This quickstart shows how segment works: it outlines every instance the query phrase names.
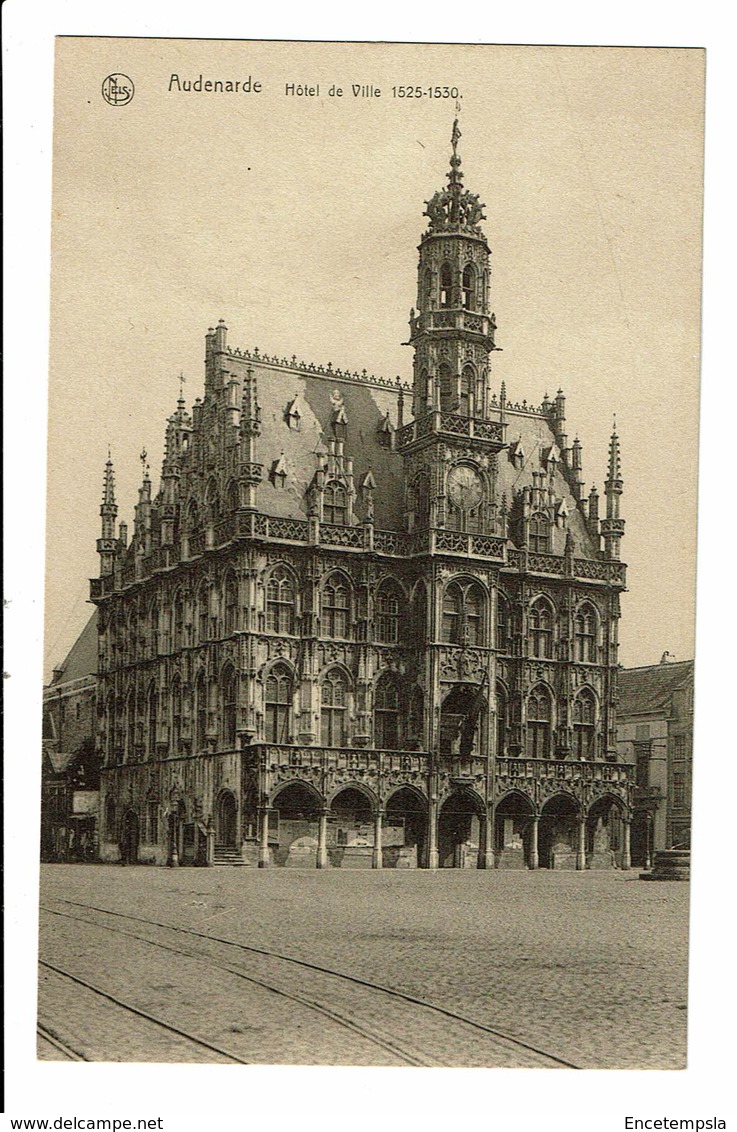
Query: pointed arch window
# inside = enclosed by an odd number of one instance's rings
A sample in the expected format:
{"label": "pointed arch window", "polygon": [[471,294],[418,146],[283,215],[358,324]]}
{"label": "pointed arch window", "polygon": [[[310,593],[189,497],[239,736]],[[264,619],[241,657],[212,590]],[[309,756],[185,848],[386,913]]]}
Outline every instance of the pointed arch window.
{"label": "pointed arch window", "polygon": [[467,590],[465,596],[465,643],[472,646],[482,645],[483,641],[483,596],[479,587],[475,585],[470,585]]}
{"label": "pointed arch window", "polygon": [[160,648],[160,628],[161,608],[159,599],[157,598],[152,602],[150,616],[151,644],[151,653],[153,657],[158,657]]}
{"label": "pointed arch window", "polygon": [[440,273],[440,285],[439,304],[440,308],[450,308],[452,301],[452,272],[449,263],[445,263],[441,266]]}
{"label": "pointed arch window", "polygon": [[337,481],[333,480],[326,484],[323,494],[323,521],[329,524],[346,525],[348,518],[348,509],[347,492],[345,486]]}
{"label": "pointed arch window", "polygon": [[575,659],[580,662],[594,663],[596,659],[596,636],[597,622],[596,613],[592,605],[585,603],[576,614],[574,625],[574,645]]}
{"label": "pointed arch window", "polygon": [[374,712],[374,730],[375,746],[380,749],[397,750],[400,745],[400,713],[399,690],[397,679],[393,673],[386,673],[380,677],[375,689]]}
{"label": "pointed arch window", "polygon": [[322,594],[321,617],[323,635],[331,638],[346,639],[348,635],[350,615],[350,592],[348,584],[342,575],[338,574],[329,577],[323,588]]}
{"label": "pointed arch window", "polygon": [[500,593],[497,594],[496,625],[496,647],[498,651],[506,654],[510,652],[511,637],[510,612],[509,601]]}
{"label": "pointed arch window", "polygon": [[472,395],[475,391],[476,377],[475,371],[472,366],[467,364],[463,368],[461,375],[460,390],[458,409],[458,414],[468,418],[471,414],[471,405]]}
{"label": "pointed arch window", "polygon": [[134,761],[135,755],[135,735],[136,713],[135,693],[132,690],[127,697],[126,706],[126,758],[128,762]]}
{"label": "pointed arch window", "polygon": [[158,696],[155,685],[152,684],[149,691],[148,700],[148,740],[147,745],[148,755],[150,759],[155,758],[156,753],[158,714]]}
{"label": "pointed arch window", "polygon": [[397,583],[391,580],[386,580],[380,587],[376,603],[376,622],[377,640],[384,644],[397,644],[400,639],[400,613],[403,603],[401,591]]}
{"label": "pointed arch window", "polygon": [[345,745],[347,730],[347,716],[348,682],[344,673],[338,669],[332,669],[324,677],[321,686],[321,741],[324,746],[333,747],[341,747]]}
{"label": "pointed arch window", "polygon": [[179,677],[175,675],[171,685],[171,718],[172,722],[171,737],[171,753],[175,755],[179,754],[180,750],[182,731],[182,697],[181,682]]}
{"label": "pointed arch window", "polygon": [[475,309],[476,270],[472,264],[467,264],[464,268],[462,277],[463,307],[469,310]]}
{"label": "pointed arch window", "polygon": [[508,700],[506,692],[502,684],[497,683],[496,688],[496,710],[497,744],[496,751],[497,757],[502,757],[506,754],[508,727]]}
{"label": "pointed arch window", "polygon": [[550,550],[550,523],[547,517],[543,513],[539,512],[533,515],[529,522],[529,547],[531,552],[536,553],[548,553]]}
{"label": "pointed arch window", "polygon": [[186,530],[189,535],[194,534],[197,530],[200,524],[198,507],[196,499],[191,499],[187,506],[185,524]]}
{"label": "pointed arch window", "polygon": [[234,575],[228,574],[225,583],[224,596],[225,630],[226,636],[234,633],[238,628],[238,585],[237,580]]}
{"label": "pointed arch window", "polygon": [[115,714],[115,699],[111,692],[107,697],[105,715],[105,753],[107,762],[112,764],[114,753],[114,736]]}
{"label": "pointed arch window", "polygon": [[550,605],[544,598],[540,598],[534,603],[530,612],[530,634],[532,653],[534,657],[546,659],[552,658],[553,652],[553,612]]}
{"label": "pointed arch window", "polygon": [[433,278],[431,269],[427,268],[424,273],[423,278],[422,310],[427,311],[431,309],[431,304],[433,288]]}
{"label": "pointed arch window", "polygon": [[412,629],[412,638],[415,645],[422,645],[426,642],[427,636],[427,593],[424,584],[419,584],[414,594],[411,607]]}
{"label": "pointed arch window", "polygon": [[210,523],[216,523],[220,517],[220,500],[218,486],[216,480],[213,479],[209,481],[207,488],[207,510]]}
{"label": "pointed arch window", "polygon": [[573,713],[574,753],[580,759],[593,758],[595,754],[596,718],[596,705],[593,693],[588,689],[583,689],[575,699]]}
{"label": "pointed arch window", "polygon": [[425,473],[416,478],[410,489],[409,496],[409,509],[412,514],[412,523],[413,529],[423,529],[428,525],[430,489],[429,478]]}
{"label": "pointed arch window", "polygon": [[197,602],[197,625],[198,639],[200,643],[206,642],[209,638],[209,634],[210,622],[209,617],[210,595],[210,588],[207,583],[203,583],[199,588]]}
{"label": "pointed arch window", "polygon": [[195,752],[201,752],[205,749],[207,733],[207,716],[208,710],[207,687],[204,672],[200,671],[195,682]]}
{"label": "pointed arch window", "polygon": [[551,734],[552,706],[550,694],[544,686],[538,685],[529,695],[527,709],[527,755],[531,758],[550,758],[551,744]]}
{"label": "pointed arch window", "polygon": [[292,679],[290,669],[284,664],[278,664],[270,671],[265,683],[265,719],[266,741],[274,743],[284,743],[288,741],[289,734],[290,708],[292,696]]}
{"label": "pointed arch window", "polygon": [[458,584],[451,584],[444,592],[442,614],[442,631],[443,641],[447,643],[459,643],[461,639],[462,619],[462,593]]}
{"label": "pointed arch window", "polygon": [[295,586],[291,575],[283,566],[278,566],[271,574],[267,584],[266,599],[266,626],[268,631],[280,634],[295,634]]}
{"label": "pointed arch window", "polygon": [[442,618],[442,640],[448,643],[461,643],[472,646],[483,645],[485,637],[485,594],[477,582],[451,582],[446,589],[443,597]]}
{"label": "pointed arch window", "polygon": [[408,744],[416,749],[422,747],[424,735],[424,696],[422,691],[419,687],[415,687],[412,692],[409,703],[407,719],[407,730]]}
{"label": "pointed arch window", "polygon": [[221,686],[222,692],[222,735],[224,746],[228,748],[235,748],[236,742],[237,682],[235,672],[231,666],[227,666],[223,673]]}
{"label": "pointed arch window", "polygon": [[438,375],[440,394],[440,403],[441,411],[446,412],[452,411],[454,404],[454,397],[453,382],[450,365],[446,362],[441,362],[438,368]]}
{"label": "pointed arch window", "polygon": [[227,507],[230,511],[239,509],[240,504],[240,499],[238,483],[235,481],[231,481],[228,486],[226,500],[227,498]]}
{"label": "pointed arch window", "polygon": [[183,648],[184,638],[184,597],[181,590],[177,590],[174,599],[172,618],[172,646],[175,651]]}
{"label": "pointed arch window", "polygon": [[116,807],[113,795],[107,795],[105,807],[105,824],[107,841],[115,841],[117,836],[116,817]]}

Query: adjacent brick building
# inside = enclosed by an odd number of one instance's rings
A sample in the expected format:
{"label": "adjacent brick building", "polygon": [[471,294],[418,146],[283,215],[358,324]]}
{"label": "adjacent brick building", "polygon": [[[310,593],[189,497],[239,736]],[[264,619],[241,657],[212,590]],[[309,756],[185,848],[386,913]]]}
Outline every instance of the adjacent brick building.
{"label": "adjacent brick building", "polygon": [[96,702],[97,680],[98,616],[96,609],[63,663],[54,670],[51,682],[43,690],[41,846],[42,861],[94,859],[97,855],[97,815],[99,803],[99,756],[96,750],[97,720]]}
{"label": "adjacent brick building", "polygon": [[654,850],[690,846],[693,730],[694,661],[669,662],[667,652],[659,664],[621,670],[619,676],[620,698],[618,708],[617,739],[621,758],[635,764],[635,789],[632,834],[632,857],[635,864],[650,867]]}

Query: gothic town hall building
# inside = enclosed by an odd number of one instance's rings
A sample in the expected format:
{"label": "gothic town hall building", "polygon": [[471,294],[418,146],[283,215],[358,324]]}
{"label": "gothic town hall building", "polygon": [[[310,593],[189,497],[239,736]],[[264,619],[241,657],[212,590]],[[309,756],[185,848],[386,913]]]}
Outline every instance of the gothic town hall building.
{"label": "gothic town hall building", "polygon": [[411,311],[409,340],[414,356],[412,385],[234,348],[223,322],[207,332],[204,394],[188,412],[181,396],[168,424],[160,485],[155,494],[145,472],[130,534],[116,518],[113,465],[105,467],[99,576],[90,583],[99,627],[98,744],[102,762],[99,833],[101,858],[169,864],[226,863],[292,867],[628,868],[633,773],[616,754],[617,629],[626,569],[620,560],[622,482],[618,438],[611,436],[602,512],[596,488],[584,493],[581,442],[568,440],[564,393],[533,407],[491,390],[496,324],[490,306],[490,256],[479,198],[464,187],[455,124],[447,183],[426,205],[427,226],[419,246],[417,308]]}

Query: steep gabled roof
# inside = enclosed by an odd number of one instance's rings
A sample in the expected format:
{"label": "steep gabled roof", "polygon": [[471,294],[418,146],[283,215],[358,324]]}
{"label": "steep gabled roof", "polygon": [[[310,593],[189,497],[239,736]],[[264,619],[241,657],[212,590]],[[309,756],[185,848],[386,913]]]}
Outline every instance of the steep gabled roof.
{"label": "steep gabled roof", "polygon": [[62,664],[55,669],[55,674],[51,681],[49,686],[57,685],[97,674],[98,660],[98,611],[96,608]]}
{"label": "steep gabled roof", "polygon": [[674,693],[693,678],[694,662],[690,661],[672,662],[630,669],[622,669],[619,674],[619,717],[656,712],[665,708]]}

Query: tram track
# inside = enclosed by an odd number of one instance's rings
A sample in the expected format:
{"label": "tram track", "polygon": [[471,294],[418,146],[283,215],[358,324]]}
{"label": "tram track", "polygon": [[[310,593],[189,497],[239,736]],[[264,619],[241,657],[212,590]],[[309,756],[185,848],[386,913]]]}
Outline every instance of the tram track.
{"label": "tram track", "polygon": [[[122,999],[78,976],[45,960],[39,959],[40,966],[82,987],[137,1018],[142,1019],[188,1042],[218,1055],[226,1060],[241,1064],[250,1064],[235,1054],[203,1039]],[[84,1061],[88,1059],[79,1055]]]}
{"label": "tram track", "polygon": [[39,1020],[36,1027],[38,1037],[64,1055],[67,1060],[74,1061],[89,1061],[85,1054],[73,1047],[65,1041],[51,1028]]}
{"label": "tram track", "polygon": [[[407,1023],[420,1020],[420,1032],[430,1016],[467,1041],[471,1037],[488,1047],[490,1059],[485,1064],[493,1065],[492,1053],[517,1054],[526,1067],[579,1069],[583,1067],[494,1026],[490,1026],[436,1003],[387,986],[293,956],[173,924],[54,896],[55,902],[80,911],[97,914],[205,943],[234,950],[252,961],[273,965],[270,970],[249,971],[209,952],[175,945],[131,930],[42,905],[46,913],[113,932],[227,972],[243,980],[319,1014],[366,1042],[383,1049],[405,1065],[422,1066],[447,1066],[449,1061],[425,1049],[410,1048],[383,1029],[357,1020],[355,1003],[349,1000],[347,1012],[336,1009],[330,986],[346,993],[349,988],[359,997],[358,1007],[368,999],[373,1010],[377,999]],[[303,979],[308,971],[314,981],[326,983],[321,1001],[306,994],[303,981],[298,992],[288,986],[289,975]]]}

